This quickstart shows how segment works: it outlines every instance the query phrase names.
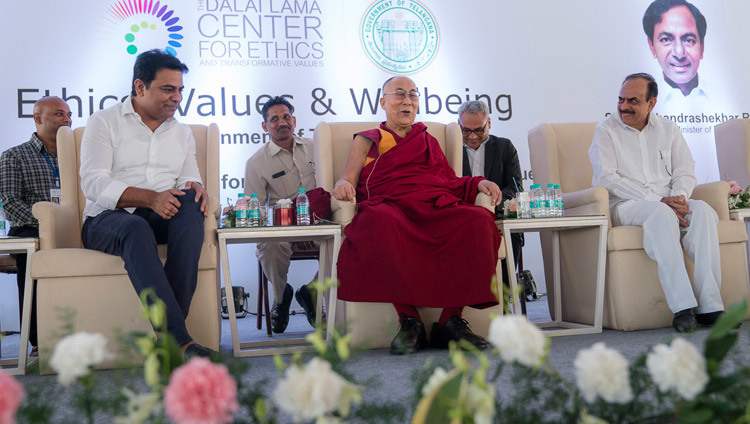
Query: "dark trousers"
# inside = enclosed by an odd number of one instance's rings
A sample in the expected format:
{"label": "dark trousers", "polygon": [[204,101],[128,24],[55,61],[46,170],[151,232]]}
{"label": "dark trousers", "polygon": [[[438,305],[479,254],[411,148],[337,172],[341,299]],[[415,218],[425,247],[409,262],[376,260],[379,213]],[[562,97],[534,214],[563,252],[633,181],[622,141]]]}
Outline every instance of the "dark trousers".
{"label": "dark trousers", "polygon": [[[21,322],[20,318],[22,314],[24,298],[27,254],[13,254],[12,257],[16,260],[17,274],[17,283],[19,303],[19,323]],[[34,347],[38,346],[36,315],[36,284],[34,288],[32,295],[30,322],[29,331],[29,341]],[[39,233],[38,228],[27,226],[12,227],[8,233],[9,236],[24,237],[38,237]]]}
{"label": "dark trousers", "polygon": [[[200,210],[200,204],[194,201],[196,191],[190,190],[183,196],[177,197],[181,204],[177,214],[170,219],[165,219],[149,208],[138,208],[132,215],[123,209],[105,211],[94,217],[87,217],[82,229],[82,239],[84,247],[119,256],[123,259],[132,284],[139,296],[143,289],[151,288],[166,305],[167,329],[176,339],[178,343],[183,344],[193,341],[186,328],[185,322],[197,283],[198,263],[202,248],[204,217]],[[163,266],[158,256],[157,244],[167,244],[167,260]]]}
{"label": "dark trousers", "polygon": [[[524,244],[524,240],[523,233],[511,233],[511,241],[512,249],[514,256],[514,262],[517,269],[518,267],[518,261],[521,253],[521,249]],[[506,287],[509,287],[509,278],[506,267],[505,263],[505,259],[503,259],[502,269],[503,271],[503,281]]]}

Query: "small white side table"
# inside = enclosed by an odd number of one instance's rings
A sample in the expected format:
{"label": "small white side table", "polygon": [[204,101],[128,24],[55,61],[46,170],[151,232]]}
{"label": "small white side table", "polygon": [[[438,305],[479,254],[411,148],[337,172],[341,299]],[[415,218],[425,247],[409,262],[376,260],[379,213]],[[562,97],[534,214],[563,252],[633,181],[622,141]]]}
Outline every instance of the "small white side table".
{"label": "small white side table", "polygon": [[[227,244],[236,244],[266,242],[320,241],[319,279],[324,280],[327,276],[336,281],[336,261],[341,243],[341,225],[311,225],[309,226],[282,226],[247,228],[228,228],[218,229],[219,250],[224,280],[224,285],[228,300],[227,304],[233,348],[233,356],[238,357],[250,357],[290,353],[307,350],[311,348],[304,338],[284,339],[270,341],[248,342],[240,342],[238,332],[234,304],[231,297],[233,292],[227,250]],[[327,338],[330,339],[334,328],[337,296],[337,286],[330,289],[328,302],[327,323]],[[316,309],[316,324],[320,325],[322,318],[323,295],[318,295]],[[324,269],[329,262],[332,268]]]}
{"label": "small white side table", "polygon": [[[502,233],[505,240],[510,240],[511,233],[524,232],[538,232],[549,231],[553,232],[553,271],[555,311],[555,316],[552,322],[536,324],[542,328],[563,328],[555,330],[546,330],[545,334],[552,336],[598,333],[602,332],[602,322],[605,278],[605,269],[608,221],[605,215],[552,218],[514,219],[497,220],[496,225]],[[599,228],[594,325],[589,325],[562,321],[559,231],[595,226]],[[510,286],[514,309],[514,313],[521,314],[521,307],[516,288],[515,262],[511,243],[506,242],[506,265],[510,282]]]}
{"label": "small white side table", "polygon": [[32,255],[38,248],[38,238],[28,238],[2,237],[0,240],[0,253],[27,253],[24,298],[21,316],[21,328],[18,358],[4,359],[0,359],[0,366],[2,366],[3,371],[11,375],[21,375],[26,373],[27,368],[36,363],[37,359],[28,357],[28,344],[34,283],[30,276],[30,264]]}

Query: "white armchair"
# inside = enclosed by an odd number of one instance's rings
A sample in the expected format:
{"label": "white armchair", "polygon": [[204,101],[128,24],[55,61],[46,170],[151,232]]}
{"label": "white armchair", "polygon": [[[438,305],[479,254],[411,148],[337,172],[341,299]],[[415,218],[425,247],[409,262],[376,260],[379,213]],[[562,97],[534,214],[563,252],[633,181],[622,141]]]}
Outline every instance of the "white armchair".
{"label": "white armchair", "polygon": [[[79,185],[80,145],[84,131],[83,127],[73,130],[63,126],[58,132],[57,141],[62,193],[61,204],[42,202],[34,205],[32,211],[39,222],[40,248],[31,258],[31,276],[38,281],[37,297],[39,350],[42,372],[51,372],[45,366],[55,345],[68,327],[75,331],[99,332],[107,337],[110,351],[117,354],[116,358],[101,365],[101,369],[141,363],[141,359],[134,350],[123,350],[118,335],[134,331],[151,331],[151,327],[140,314],[140,301],[132,286],[120,257],[83,248],[81,240],[82,212],[86,202]],[[209,216],[205,219],[203,248],[199,262],[198,283],[186,323],[189,332],[197,342],[218,351],[220,341],[219,294],[217,263],[217,220],[219,211],[219,152],[218,127],[213,124],[207,127],[202,125],[191,125],[196,144],[196,155],[200,173],[209,196]],[[159,251],[163,261],[166,257],[166,245],[159,245]],[[65,317],[66,310],[72,312],[71,316]]]}

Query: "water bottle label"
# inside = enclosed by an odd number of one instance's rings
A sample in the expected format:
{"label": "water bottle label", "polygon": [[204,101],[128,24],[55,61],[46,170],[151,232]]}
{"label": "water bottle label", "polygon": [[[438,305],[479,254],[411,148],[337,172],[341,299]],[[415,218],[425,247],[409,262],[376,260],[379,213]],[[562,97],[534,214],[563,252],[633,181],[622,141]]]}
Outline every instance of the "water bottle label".
{"label": "water bottle label", "polygon": [[250,219],[260,219],[261,216],[260,211],[260,210],[255,209],[257,210],[253,210],[249,211],[249,215]]}
{"label": "water bottle label", "polygon": [[236,219],[246,219],[248,216],[248,211],[244,210],[237,210],[236,213]]}
{"label": "water bottle label", "polygon": [[302,205],[301,206],[297,206],[297,214],[298,216],[303,215],[307,215],[308,213],[308,206]]}

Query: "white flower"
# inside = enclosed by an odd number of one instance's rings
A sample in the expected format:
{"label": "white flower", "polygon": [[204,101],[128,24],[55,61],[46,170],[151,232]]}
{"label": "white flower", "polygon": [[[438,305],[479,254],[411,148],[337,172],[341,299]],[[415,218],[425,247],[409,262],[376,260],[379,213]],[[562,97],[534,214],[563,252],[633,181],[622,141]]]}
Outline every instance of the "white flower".
{"label": "white flower", "polygon": [[422,396],[429,396],[433,391],[437,389],[448,379],[448,375],[446,371],[441,367],[437,367],[429,378],[427,382],[422,389]]}
{"label": "white flower", "polygon": [[706,360],[694,345],[682,338],[675,338],[669,346],[662,344],[655,346],[652,352],[648,354],[646,363],[649,373],[661,392],[665,392],[674,389],[683,399],[690,400],[703,391],[709,379],[706,369]]}
{"label": "white flower", "polygon": [[590,348],[579,351],[574,363],[576,374],[577,385],[585,400],[590,403],[594,402],[598,396],[607,402],[624,404],[633,400],[633,395],[629,380],[629,373],[628,364],[624,357],[615,350],[607,348],[603,342],[597,342]]}
{"label": "white flower", "polygon": [[79,332],[62,338],[56,345],[50,360],[50,365],[58,374],[58,382],[64,385],[68,385],[77,379],[90,373],[91,367],[100,364],[100,363],[113,357],[106,349],[107,340],[102,334],[94,333]]}
{"label": "white flower", "polygon": [[127,408],[127,415],[115,417],[114,424],[142,424],[148,420],[153,413],[158,413],[161,408],[161,397],[159,392],[142,393],[138,394],[127,388],[123,388],[122,392],[128,399]]}
{"label": "white flower", "polygon": [[470,384],[468,387],[466,400],[468,409],[473,412],[473,424],[491,424],[496,412],[494,402],[495,398],[494,387],[490,386],[484,389],[475,384]]}
{"label": "white flower", "polygon": [[547,338],[536,326],[528,321],[525,316],[513,315],[502,315],[492,320],[489,330],[489,341],[499,349],[501,358],[506,362],[515,361],[530,367],[538,366],[544,361],[546,354]]}
{"label": "white flower", "polygon": [[352,401],[357,403],[361,402],[361,388],[349,382],[331,369],[330,363],[320,358],[316,357],[302,368],[296,365],[290,366],[274,391],[273,398],[276,404],[284,411],[291,414],[295,422],[310,421],[337,410],[344,416],[348,415],[349,406]]}

